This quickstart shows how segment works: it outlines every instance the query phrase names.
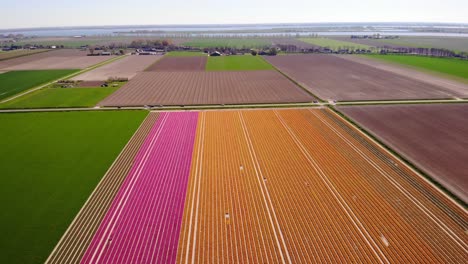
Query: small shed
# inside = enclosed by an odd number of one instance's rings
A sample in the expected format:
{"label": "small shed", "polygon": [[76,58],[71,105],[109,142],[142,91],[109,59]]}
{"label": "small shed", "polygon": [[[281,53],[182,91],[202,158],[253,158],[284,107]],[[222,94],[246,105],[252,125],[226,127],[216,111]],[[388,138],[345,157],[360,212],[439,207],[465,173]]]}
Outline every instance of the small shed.
{"label": "small shed", "polygon": [[210,52],[210,56],[221,56],[222,55],[219,51],[215,51],[211,53]]}

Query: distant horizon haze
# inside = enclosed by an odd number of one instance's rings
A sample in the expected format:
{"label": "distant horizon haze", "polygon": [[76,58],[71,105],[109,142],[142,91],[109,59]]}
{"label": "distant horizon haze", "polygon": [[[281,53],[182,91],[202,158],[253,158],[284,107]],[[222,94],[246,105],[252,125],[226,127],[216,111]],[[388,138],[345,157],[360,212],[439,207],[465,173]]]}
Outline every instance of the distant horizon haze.
{"label": "distant horizon haze", "polygon": [[225,4],[212,0],[201,0],[194,2],[141,0],[130,4],[124,0],[105,0],[101,1],[83,0],[77,1],[65,0],[59,1],[53,0],[35,1],[31,0],[15,1],[0,0],[1,11],[0,22],[0,29],[12,29],[58,27],[114,26],[137,25],[196,25],[231,24],[321,23],[372,23],[376,21],[383,21],[401,23],[444,23],[463,24],[468,23],[468,1],[454,0],[448,0],[441,2],[437,0],[414,0],[409,2],[404,0],[384,1],[363,0],[358,3],[350,0],[338,0],[331,3],[326,1],[320,2],[304,0],[291,0],[286,2],[277,0],[264,1],[254,0],[239,0],[234,4]]}

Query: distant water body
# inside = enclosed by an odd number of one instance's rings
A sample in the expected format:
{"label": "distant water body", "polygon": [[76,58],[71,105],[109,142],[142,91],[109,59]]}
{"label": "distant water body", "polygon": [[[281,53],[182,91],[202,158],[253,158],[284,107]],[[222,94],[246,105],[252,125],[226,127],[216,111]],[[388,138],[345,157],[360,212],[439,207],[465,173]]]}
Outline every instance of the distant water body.
{"label": "distant water body", "polygon": [[[308,31],[307,25],[297,24],[278,24],[274,25],[237,25],[215,26],[159,26],[155,27],[147,26],[138,26],[106,27],[58,28],[36,29],[0,30],[0,34],[22,34],[26,36],[51,37],[54,36],[104,36],[161,36],[185,32],[189,32],[194,36],[200,35],[221,36],[266,36],[282,34],[289,34],[290,36],[316,34],[326,36],[364,35],[378,34],[385,35],[418,36],[458,37],[468,37],[468,33],[419,32],[405,29],[397,29],[390,26],[381,27],[379,30],[347,31],[333,30],[323,31],[317,30],[317,28],[324,27],[330,28],[330,25],[315,26]],[[121,32],[143,31],[161,31],[153,33],[116,33]],[[303,32],[290,32],[298,28]],[[250,31],[267,31],[265,32],[248,32]],[[270,30],[274,30],[274,32],[267,32]],[[351,25],[355,27],[361,25]],[[235,32],[227,32],[229,31],[237,31]],[[380,27],[376,26],[374,29]]]}

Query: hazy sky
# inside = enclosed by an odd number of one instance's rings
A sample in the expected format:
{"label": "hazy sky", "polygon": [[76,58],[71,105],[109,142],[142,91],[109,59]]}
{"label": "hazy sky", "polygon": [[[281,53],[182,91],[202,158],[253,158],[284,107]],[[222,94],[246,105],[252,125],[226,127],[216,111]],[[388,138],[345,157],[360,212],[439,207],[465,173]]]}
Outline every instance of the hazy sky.
{"label": "hazy sky", "polygon": [[214,24],[237,23],[334,22],[447,22],[468,23],[468,0],[462,0],[365,0],[354,1],[348,0],[315,1],[311,0],[270,0],[266,1],[254,0],[221,1],[209,0],[186,1],[174,0],[138,0],[134,1],[124,0],[23,0],[19,1],[5,0],[0,0],[0,28],[42,27],[47,26],[123,25],[166,24]]}

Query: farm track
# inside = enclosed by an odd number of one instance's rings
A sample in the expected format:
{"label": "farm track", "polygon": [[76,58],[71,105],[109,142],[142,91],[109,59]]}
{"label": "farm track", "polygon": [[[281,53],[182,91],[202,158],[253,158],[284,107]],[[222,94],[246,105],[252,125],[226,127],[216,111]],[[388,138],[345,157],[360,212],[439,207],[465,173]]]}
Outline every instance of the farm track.
{"label": "farm track", "polygon": [[328,110],[306,110],[297,110],[201,112],[200,118],[178,254],[178,263],[232,262],[251,263],[263,262],[304,263],[326,262],[409,263],[463,263],[468,257],[465,232],[467,223],[466,212],[398,161],[384,153],[375,145],[368,141]]}
{"label": "farm track", "polygon": [[189,113],[162,113],[140,149],[131,170],[126,178],[94,237],[81,262],[82,263],[171,263],[175,261],[186,192],[187,183],[189,174],[195,134],[197,123],[198,113],[193,112]]}
{"label": "farm track", "polygon": [[126,176],[130,170],[137,153],[158,117],[160,113],[149,113],[147,117],[125,147],[89,198],[55,248],[45,263],[51,264],[56,263],[79,263],[105,214],[106,213]]}

